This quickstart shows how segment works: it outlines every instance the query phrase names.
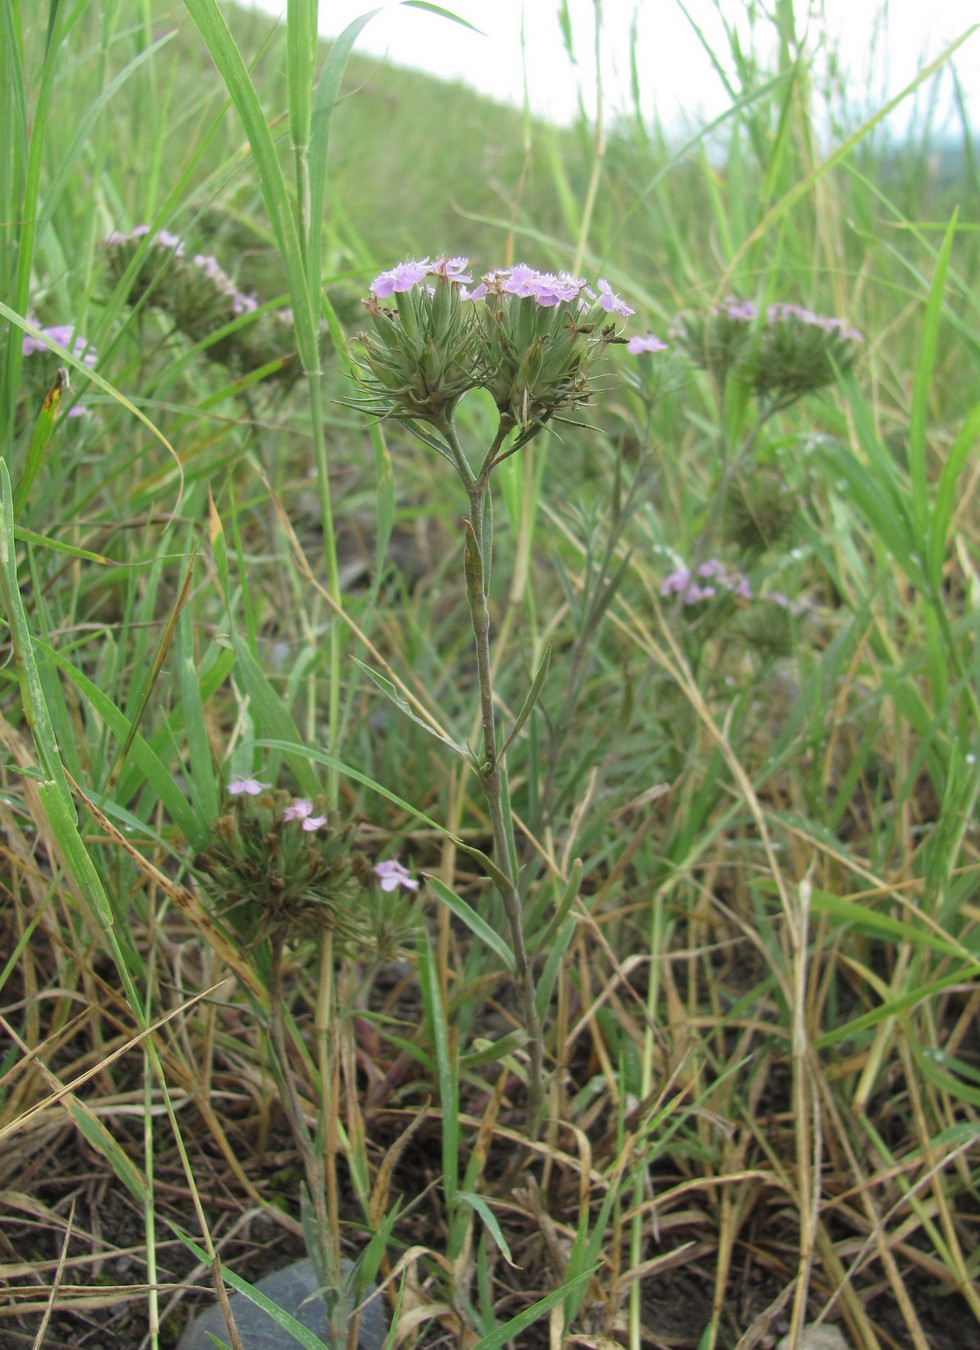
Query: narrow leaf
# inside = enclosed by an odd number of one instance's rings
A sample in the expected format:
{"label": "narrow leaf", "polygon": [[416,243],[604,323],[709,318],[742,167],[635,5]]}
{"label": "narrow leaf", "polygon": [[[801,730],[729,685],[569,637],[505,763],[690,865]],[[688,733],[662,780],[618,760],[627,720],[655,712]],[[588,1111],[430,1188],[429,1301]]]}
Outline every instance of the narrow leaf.
{"label": "narrow leaf", "polygon": [[513,954],[505,939],[472,908],[468,903],[432,874],[423,873],[427,884],[444,904],[473,932],[476,937],[497,954],[512,974],[515,968],[515,962]]}
{"label": "narrow leaf", "polygon": [[49,779],[38,785],[38,794],[66,867],[74,882],[77,894],[90,920],[103,930],[111,928],[114,921],[112,909],[98,873],[79,833],[73,809],[66,804],[57,784]]}
{"label": "narrow leaf", "polygon": [[45,778],[51,780],[60,794],[66,810],[71,811],[71,801],[55,736],[35,661],[27,618],[18,579],[13,521],[11,485],[6,462],[0,458],[0,597],[3,601],[10,629],[11,643],[25,717],[31,730],[37,755],[44,771]]}
{"label": "narrow leaf", "polygon": [[356,657],[350,658],[369,677],[376,686],[400,711],[434,738],[451,749],[463,759],[470,761],[470,756],[467,747],[446,736],[437,728],[416,714],[407,702],[398,693],[393,683]]}
{"label": "narrow leaf", "polygon": [[26,504],[27,498],[41,465],[44,452],[51,440],[61,402],[62,390],[70,387],[67,369],[58,368],[54,383],[44,399],[28,448],[23,471],[16,490],[14,501],[14,514],[19,515]]}
{"label": "narrow leaf", "polygon": [[502,1350],[507,1343],[587,1282],[599,1267],[598,1263],[583,1271],[541,1299],[472,1346],[470,1350]]}
{"label": "narrow leaf", "polygon": [[939,477],[929,530],[927,550],[927,572],[935,594],[940,594],[944,559],[947,543],[947,534],[954,511],[959,477],[968,456],[980,437],[980,402],[971,409],[948,452]]}
{"label": "narrow leaf", "polygon": [[486,1201],[483,1197],[475,1193],[467,1191],[459,1191],[457,1198],[467,1203],[477,1212],[490,1233],[504,1258],[513,1268],[519,1269],[513,1258],[508,1244],[495,1215]]}
{"label": "narrow leaf", "polygon": [[925,540],[929,488],[926,460],[926,430],[933,371],[937,353],[946,279],[952,246],[956,233],[957,213],[955,209],[938,255],[935,272],[924,315],[917,334],[918,354],[909,423],[909,445],[908,452],[911,481],[911,510],[917,544],[924,548]]}
{"label": "narrow leaf", "polygon": [[168,769],[145,738],[140,733],[129,739],[130,723],[126,716],[101,689],[55,649],[39,641],[36,648],[60,670],[67,674],[96,713],[106,724],[120,741],[130,739],[130,754],[132,763],[138,767],[144,779],[158,796],[173,822],[193,846],[204,823],[199,821]]}
{"label": "narrow leaf", "polygon": [[505,754],[523,727],[538,699],[549,669],[553,643],[549,642],[532,682],[530,689],[518,714],[513,727],[505,741],[500,752],[501,757]]}
{"label": "narrow leaf", "polygon": [[303,794],[314,799],[321,791],[321,786],[310,766],[311,752],[306,746],[287,708],[261,669],[243,639],[235,633],[231,640],[237,659],[237,672],[250,699],[256,725],[273,738],[265,742],[285,751],[288,763]]}
{"label": "narrow leaf", "polygon": [[150,670],[124,741],[108,778],[108,787],[110,791],[117,781],[136,734],[159,675],[170,649],[179,619],[191,587],[197,552],[196,545],[186,570],[184,579],[158,646]]}

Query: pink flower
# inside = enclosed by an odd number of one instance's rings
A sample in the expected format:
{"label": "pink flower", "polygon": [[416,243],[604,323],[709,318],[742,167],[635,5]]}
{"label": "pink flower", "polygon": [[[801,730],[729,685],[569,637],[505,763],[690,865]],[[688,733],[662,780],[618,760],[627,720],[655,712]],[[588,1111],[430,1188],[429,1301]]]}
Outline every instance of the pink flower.
{"label": "pink flower", "polygon": [[660,591],[661,596],[665,597],[675,594],[679,594],[686,590],[691,580],[690,571],[686,568],[679,568],[667,576],[661,584]]}
{"label": "pink flower", "polygon": [[[91,348],[85,338],[75,334],[72,324],[66,324],[44,328],[40,331],[52,341],[70,351],[72,355],[80,358],[85,365],[91,368],[95,366],[97,358],[95,350]],[[22,340],[22,355],[28,355],[49,350],[44,342],[26,334]]]}
{"label": "pink flower", "polygon": [[[171,251],[178,256],[182,256],[185,251],[184,241],[178,236],[167,230],[161,230],[152,235],[151,246],[157,249]],[[135,227],[130,232],[113,231],[106,240],[107,247],[117,247],[142,238],[150,234],[150,225],[143,224]]]}
{"label": "pink flower", "polygon": [[434,275],[453,282],[459,283],[472,281],[472,277],[464,273],[468,263],[468,259],[464,257],[457,257],[449,259],[439,257],[432,262],[428,269],[428,275]]}
{"label": "pink flower", "polygon": [[272,786],[268,783],[264,783],[254,778],[238,778],[230,781],[227,790],[229,795],[235,796],[243,794],[253,796],[257,796],[264,790]]}
{"label": "pink flower", "polygon": [[283,812],[283,821],[300,820],[304,831],[311,832],[316,830],[326,823],[326,816],[313,816],[313,804],[306,799],[298,799]]}
{"label": "pink flower", "polygon": [[642,336],[635,336],[630,338],[627,344],[628,353],[635,355],[645,352],[654,352],[666,350],[667,345],[652,332]]}
{"label": "pink flower", "polygon": [[178,236],[167,230],[162,230],[157,232],[153,240],[153,244],[155,248],[170,250],[179,255],[183,254],[185,250],[184,242]]}
{"label": "pink flower", "polygon": [[615,313],[625,317],[632,315],[635,311],[623,302],[612,290],[608,282],[600,278],[598,282],[599,296],[599,305],[608,313]]}
{"label": "pink flower", "polygon": [[757,308],[751,301],[738,299],[734,296],[728,296],[724,302],[724,308],[720,310],[716,309],[716,313],[721,312],[728,318],[735,321],[752,322],[757,316]]}
{"label": "pink flower", "polygon": [[412,878],[407,869],[396,859],[379,862],[373,869],[378,879],[382,891],[390,892],[399,887],[414,891],[419,890],[420,882],[416,879]]}
{"label": "pink flower", "polygon": [[493,280],[501,280],[501,291],[522,298],[537,297],[540,274],[534,269],[525,264],[516,264],[508,273],[499,273],[491,274]]}
{"label": "pink flower", "polygon": [[544,307],[554,307],[563,302],[570,302],[577,299],[585,285],[584,279],[573,277],[566,273],[555,274],[549,273],[538,273],[534,295],[537,303]]}
{"label": "pink flower", "polygon": [[407,292],[423,280],[429,270],[429,258],[420,261],[408,260],[380,274],[370,285],[370,292],[379,298],[388,298],[394,293]]}

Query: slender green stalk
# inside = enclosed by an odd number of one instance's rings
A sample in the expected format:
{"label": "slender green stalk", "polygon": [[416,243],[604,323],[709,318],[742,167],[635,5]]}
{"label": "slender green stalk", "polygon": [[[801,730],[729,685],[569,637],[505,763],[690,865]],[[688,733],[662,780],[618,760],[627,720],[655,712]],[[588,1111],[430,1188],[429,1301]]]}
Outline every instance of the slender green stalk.
{"label": "slender green stalk", "polygon": [[[304,1116],[290,1065],[285,1033],[283,973],[284,935],[281,930],[273,933],[270,939],[272,957],[268,1027],[272,1049],[271,1066],[280,1094],[280,1101],[302,1161],[319,1245],[319,1261],[328,1287],[337,1291],[340,1286],[336,1185],[328,1185],[328,1166],[324,1154],[317,1149]],[[338,1299],[332,1304],[337,1321],[331,1329],[338,1346],[345,1331],[343,1312]],[[332,1082],[330,1055],[321,1053],[321,1072]],[[332,954],[328,940],[322,969],[332,973]],[[329,1035],[329,1025],[323,1028],[324,1037]],[[324,1117],[328,1130],[330,1117]],[[333,1009],[327,1009],[328,1020]]]}
{"label": "slender green stalk", "polygon": [[451,451],[469,500],[470,516],[465,522],[464,563],[467,599],[477,658],[481,713],[482,759],[478,771],[491,825],[495,863],[502,877],[496,884],[504,909],[514,955],[516,984],[529,1045],[528,1119],[532,1136],[539,1130],[544,1104],[544,1034],[536,1003],[534,972],[527,953],[523,923],[523,906],[517,883],[517,852],[512,817],[505,807],[505,752],[499,752],[495,717],[488,600],[492,546],[492,517],[486,506],[491,472],[507,453],[503,448],[515,425],[513,419],[504,415],[478,475],[472,475],[452,420],[448,418],[438,427]]}

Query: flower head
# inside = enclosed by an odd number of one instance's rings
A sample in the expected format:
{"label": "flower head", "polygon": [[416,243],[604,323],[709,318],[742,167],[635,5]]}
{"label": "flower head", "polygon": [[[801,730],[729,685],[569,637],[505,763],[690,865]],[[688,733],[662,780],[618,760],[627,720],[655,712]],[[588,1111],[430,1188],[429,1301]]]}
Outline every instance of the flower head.
{"label": "flower head", "polygon": [[[185,249],[184,241],[178,236],[167,230],[160,230],[152,234],[149,245],[153,248],[173,253],[178,256],[184,255]],[[127,232],[113,231],[106,240],[106,247],[116,248],[132,242],[137,242],[151,235],[150,225],[142,224]]]}
{"label": "flower head", "polygon": [[[65,348],[90,368],[96,366],[97,354],[84,337],[76,334],[72,324],[50,326],[42,329],[41,333],[51,341]],[[22,354],[25,356],[50,350],[46,343],[39,338],[24,334],[22,341]]]}
{"label": "flower head", "polygon": [[232,796],[246,795],[257,796],[263,791],[270,788],[271,784],[262,782],[253,777],[237,778],[230,781],[227,790],[228,794]]}
{"label": "flower head", "polygon": [[472,281],[472,276],[466,273],[469,260],[465,257],[460,256],[449,259],[439,257],[430,264],[427,275],[436,276],[457,283],[467,283]]}
{"label": "flower head", "polygon": [[636,355],[645,352],[657,352],[667,349],[667,344],[652,333],[641,336],[632,336],[627,343],[627,351],[631,354]]}
{"label": "flower head", "polygon": [[667,576],[661,584],[660,593],[664,598],[675,595],[687,606],[694,606],[726,594],[745,599],[750,599],[752,594],[749,580],[741,572],[732,570],[721,559],[713,558],[701,563],[697,569],[697,580],[686,567],[679,568]]}
{"label": "flower head", "polygon": [[608,282],[600,278],[598,282],[599,296],[599,305],[608,313],[615,313],[627,318],[635,311],[623,302],[612,290]]}
{"label": "flower head", "polygon": [[378,298],[389,298],[392,294],[408,292],[428,275],[429,259],[419,261],[409,260],[379,274],[371,284],[370,289],[371,293]]}
{"label": "flower head", "polygon": [[863,340],[862,335],[845,320],[834,316],[823,316],[805,307],[790,303],[778,302],[769,306],[754,371],[754,383],[758,392],[782,401],[789,401],[832,383],[838,372],[845,371],[854,363],[857,347]]}
{"label": "flower head", "polygon": [[[364,302],[374,330],[356,339],[362,382],[374,411],[443,426],[464,394],[474,388],[489,390],[500,414],[517,428],[518,434],[508,452],[525,443],[550,420],[590,398],[589,366],[608,344],[625,342],[609,318],[633,313],[603,279],[594,291],[583,278],[564,272],[542,272],[523,262],[485,274],[473,290],[466,257],[409,260],[379,274],[370,285],[371,298]],[[660,350],[663,345],[651,335],[642,350]]]}
{"label": "flower head", "polygon": [[408,870],[397,859],[378,862],[373,869],[382,891],[389,892],[401,888],[417,892],[421,883],[416,879],[412,878]]}
{"label": "flower head", "polygon": [[674,332],[692,362],[724,381],[732,374],[755,387],[756,392],[784,405],[833,381],[839,371],[846,370],[852,364],[863,335],[843,318],[821,315],[808,307],[785,301],[772,302],[761,314],[753,302],[731,294],[704,314],[682,314],[675,320]]}
{"label": "flower head", "polygon": [[520,263],[506,271],[488,274],[484,281],[489,285],[499,285],[501,292],[524,298],[537,298],[540,274],[526,264]]}
{"label": "flower head", "polygon": [[284,822],[295,820],[300,821],[303,831],[312,832],[327,823],[327,816],[315,816],[313,804],[308,799],[297,799],[288,807],[284,810],[282,818]]}
{"label": "flower head", "polygon": [[[296,359],[293,317],[288,311],[262,312],[257,298],[239,288],[212,253],[193,253],[180,237],[166,230],[153,231],[144,223],[127,232],[115,231],[105,241],[105,258],[111,280],[129,285],[128,301],[132,304],[142,301],[170,315],[176,328],[201,347],[207,358],[241,371],[252,371],[264,366],[269,368],[267,377],[288,385],[300,374],[299,363]],[[241,318],[251,318],[248,324],[234,322]]]}
{"label": "flower head", "polygon": [[[356,846],[356,827],[331,815],[324,801],[295,800],[283,791],[254,791],[266,787],[255,779],[235,780],[242,785],[211,830],[207,844],[194,860],[204,890],[217,910],[250,946],[270,936],[314,935],[327,929],[351,944],[370,942],[370,914],[367,905],[375,887],[370,863]],[[302,829],[295,828],[294,820],[302,820]]]}

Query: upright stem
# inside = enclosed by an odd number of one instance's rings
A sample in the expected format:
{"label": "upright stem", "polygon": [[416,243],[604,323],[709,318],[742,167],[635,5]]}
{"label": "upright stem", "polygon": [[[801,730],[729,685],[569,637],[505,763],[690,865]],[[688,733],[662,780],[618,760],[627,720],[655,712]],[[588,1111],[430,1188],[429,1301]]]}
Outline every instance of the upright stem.
{"label": "upright stem", "polygon": [[[339,1254],[335,1245],[338,1232],[335,1191],[328,1206],[328,1171],[324,1156],[318,1153],[305,1118],[290,1068],[285,1036],[283,970],[284,936],[277,932],[270,939],[272,962],[270,988],[269,1030],[273,1050],[272,1063],[273,1074],[280,1092],[281,1103],[302,1161],[320,1247],[319,1253],[327,1288],[340,1289]],[[338,1299],[333,1305],[333,1310],[341,1317],[342,1310]],[[334,1336],[343,1336],[343,1327],[333,1326]]]}
{"label": "upright stem", "polygon": [[464,564],[467,596],[475,642],[480,690],[483,758],[478,770],[491,825],[496,866],[506,881],[497,883],[507,920],[515,962],[515,976],[530,1053],[528,1113],[531,1132],[537,1131],[542,1114],[544,1057],[542,1028],[536,1005],[534,977],[524,941],[522,904],[516,880],[516,846],[511,815],[504,807],[504,762],[498,757],[490,653],[490,618],[487,600],[489,560],[492,540],[488,536],[490,526],[485,506],[490,474],[496,455],[513,425],[504,428],[504,420],[478,477],[465,483],[470,507],[470,519],[465,522]]}

